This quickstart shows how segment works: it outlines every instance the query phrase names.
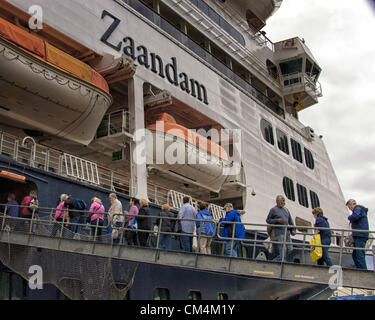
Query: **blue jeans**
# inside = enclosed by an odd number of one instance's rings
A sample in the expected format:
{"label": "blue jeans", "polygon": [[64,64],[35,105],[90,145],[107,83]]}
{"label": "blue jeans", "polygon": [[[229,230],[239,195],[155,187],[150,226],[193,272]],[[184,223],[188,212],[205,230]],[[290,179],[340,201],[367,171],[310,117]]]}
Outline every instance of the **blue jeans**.
{"label": "blue jeans", "polygon": [[[324,261],[328,267],[333,265],[328,253],[329,248],[327,247],[322,247],[322,249],[323,253],[322,258],[320,258],[317,262],[318,265],[324,265]],[[326,238],[321,240],[322,245],[329,245],[331,244],[331,240],[330,238]]]}
{"label": "blue jeans", "polygon": [[[112,239],[112,233],[113,229],[112,226],[109,226],[108,233],[108,241],[111,243],[113,240],[113,244],[118,244],[120,241],[121,237],[120,233],[116,239]],[[121,226],[122,226],[122,222],[116,222],[116,226],[115,226],[118,231]]]}
{"label": "blue jeans", "polygon": [[76,225],[74,224],[81,224],[85,223],[84,219],[80,216],[82,215],[78,215],[76,216],[71,218],[70,221],[70,230],[74,233],[80,233],[81,231],[82,226]]}
{"label": "blue jeans", "polygon": [[[273,261],[281,261],[282,259],[282,252],[283,248],[286,248],[286,252],[284,256],[284,261],[289,261],[290,259],[290,254],[293,248],[292,245],[286,245],[273,243],[272,245],[273,247],[273,255],[275,256],[273,259]],[[277,240],[276,241],[280,242],[284,242],[284,233],[281,234],[277,235],[276,236]],[[287,231],[286,242],[291,242],[290,234],[289,231]]]}
{"label": "blue jeans", "polygon": [[189,252],[193,252],[192,247],[192,242],[193,238],[192,237],[192,233],[191,236],[185,235],[180,235],[180,241],[183,251]]}
{"label": "blue jeans", "polygon": [[[169,234],[160,234],[159,242],[159,246],[157,246],[161,249],[171,250],[171,235]],[[163,240],[164,242],[164,249],[163,246]]]}
{"label": "blue jeans", "polygon": [[[231,250],[232,241],[230,240],[226,240],[225,243],[225,248],[224,253],[226,256],[230,256]],[[238,245],[238,241],[233,240],[235,241],[233,241],[232,255],[233,257],[237,257],[238,256],[237,251]]]}
{"label": "blue jeans", "polygon": [[[362,269],[367,270],[367,267],[365,259],[365,251],[361,250],[353,250],[352,257],[357,269]],[[367,238],[359,237],[353,237],[354,243],[354,247],[359,248],[365,248],[366,242],[367,242]]]}

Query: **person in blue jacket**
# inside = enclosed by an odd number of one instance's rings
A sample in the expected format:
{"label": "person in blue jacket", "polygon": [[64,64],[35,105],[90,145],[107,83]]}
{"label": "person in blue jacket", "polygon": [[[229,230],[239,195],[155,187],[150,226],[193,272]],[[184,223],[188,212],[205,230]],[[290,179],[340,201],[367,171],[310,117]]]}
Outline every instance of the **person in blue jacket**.
{"label": "person in blue jacket", "polygon": [[[243,224],[239,223],[233,224],[235,223],[226,223],[223,228],[222,237],[232,238],[239,239],[243,239],[245,236],[245,229]],[[224,207],[226,214],[225,218],[221,218],[218,222],[241,222],[240,213],[236,210],[234,210],[232,203],[227,203]],[[232,256],[236,257],[238,256],[237,251],[239,240],[233,240],[233,247],[231,251],[232,240],[224,240],[225,244],[225,252],[224,250],[225,255],[230,256],[232,250]],[[232,233],[234,224],[234,229],[235,233],[233,236]]]}
{"label": "person in blue jacket", "polygon": [[200,211],[197,213],[196,218],[199,221],[196,221],[196,232],[199,237],[199,243],[200,253],[207,254],[211,254],[211,247],[212,237],[214,233],[214,225],[213,218],[211,212],[207,209],[207,205],[204,203],[200,203],[199,206]]}
{"label": "person in blue jacket", "polygon": [[[323,215],[323,210],[319,207],[317,207],[312,210],[313,215],[316,220],[315,221],[314,227],[317,228],[330,228],[330,226],[328,222],[328,219],[324,216]],[[321,242],[322,245],[330,245],[331,243],[331,231],[329,230],[320,230],[316,229],[314,234],[320,234]],[[323,254],[322,256],[317,262],[318,265],[324,265],[324,261],[328,267],[333,265],[328,253],[329,249],[328,247],[322,247]]]}
{"label": "person in blue jacket", "polygon": [[[352,230],[362,230],[369,231],[369,225],[367,216],[368,208],[358,205],[354,199],[349,199],[345,205],[353,212],[348,218],[351,224]],[[365,250],[353,250],[352,257],[355,264],[356,268],[363,269],[367,270],[367,267],[365,259]],[[354,242],[354,247],[359,248],[365,248],[368,237],[368,232],[353,231],[352,234]]]}

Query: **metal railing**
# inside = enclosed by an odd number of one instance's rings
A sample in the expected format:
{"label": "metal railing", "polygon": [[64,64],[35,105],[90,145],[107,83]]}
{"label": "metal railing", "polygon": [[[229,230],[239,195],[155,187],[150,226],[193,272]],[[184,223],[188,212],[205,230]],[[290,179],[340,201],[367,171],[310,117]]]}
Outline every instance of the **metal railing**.
{"label": "metal railing", "polygon": [[282,83],[284,87],[284,88],[295,89],[296,87],[303,86],[305,91],[310,93],[316,98],[321,97],[322,95],[322,90],[321,85],[319,81],[313,81],[309,75],[303,72],[297,72],[293,73],[282,75]]}
{"label": "metal railing", "polygon": [[[0,154],[8,156],[21,163],[26,164],[32,167],[57,174],[61,176],[68,177],[74,180],[87,182],[93,185],[99,186],[105,189],[134,197],[135,191],[135,186],[130,183],[131,179],[130,174],[113,170],[88,161],[39,144],[34,145],[26,144],[22,147],[21,139],[5,132],[0,132]],[[147,182],[147,193],[150,200],[154,203],[160,205],[167,203],[174,209],[179,209],[181,205],[175,205],[171,200],[169,195],[172,190],[153,183]],[[36,154],[34,161],[30,161],[32,154]],[[89,174],[84,174],[85,170],[90,170]],[[80,167],[82,162],[86,166]],[[198,202],[198,199],[192,199],[193,201]],[[81,168],[79,172],[78,168]]]}
{"label": "metal railing", "polygon": [[96,134],[96,138],[100,138],[105,136],[109,136],[120,133],[130,133],[130,113],[126,110],[122,109],[109,113],[105,114],[100,125],[99,126]]}
{"label": "metal railing", "polygon": [[[311,265],[311,260],[306,261],[305,256],[309,256],[311,249],[316,247],[329,248],[327,253],[334,254],[337,261],[335,264],[344,267],[344,256],[354,250],[364,251],[365,255],[371,256],[375,266],[375,246],[370,247],[374,238],[374,231],[343,229],[304,227],[312,232],[302,233],[297,231],[296,226],[259,224],[223,221],[219,222],[196,219],[180,219],[176,217],[171,217],[148,215],[135,215],[139,226],[135,229],[130,227],[130,223],[134,215],[128,214],[115,214],[111,216],[108,212],[100,212],[69,210],[69,215],[78,214],[81,220],[76,218],[77,222],[72,222],[73,218],[68,219],[68,215],[63,215],[59,222],[55,220],[57,208],[38,208],[38,213],[34,209],[29,218],[19,217],[13,217],[6,215],[7,207],[17,207],[21,209],[26,207],[4,204],[0,204],[0,207],[5,207],[0,216],[1,222],[1,231],[18,232],[41,235],[51,237],[65,238],[77,240],[96,241],[119,245],[127,245],[125,237],[127,232],[148,234],[147,247],[159,250],[161,235],[167,235],[176,239],[181,236],[189,237],[196,248],[194,254],[200,254],[199,245],[201,238],[212,238],[212,246],[222,246],[214,255],[237,256],[243,259],[257,260],[260,252],[270,255],[265,259],[269,261],[274,258],[266,248],[269,244],[282,246],[278,253],[282,256],[277,262],[283,263],[287,262],[292,263],[296,261],[290,261],[285,253],[286,246],[291,246],[293,251],[299,253],[302,260],[297,263]],[[348,233],[356,232],[367,233],[369,246],[364,248],[352,247],[346,247],[344,241],[339,241],[338,246],[328,245],[316,245],[308,243],[309,237],[314,237],[315,231],[330,230],[334,237],[346,238]],[[278,241],[267,239],[266,230],[269,225],[283,230],[283,241]],[[177,232],[175,226],[178,220],[193,222],[195,229],[194,233]],[[235,238],[236,225],[242,225],[253,234],[253,238]],[[299,242],[288,240],[287,233],[289,229],[294,229],[297,236],[302,234],[303,240]],[[203,225],[208,222],[213,224],[214,230],[213,235],[208,235],[201,232]],[[149,219],[148,225],[151,229],[141,229],[140,218]],[[221,234],[225,224],[227,230],[232,230],[231,235],[225,237]],[[247,251],[245,257],[242,251],[234,253],[238,244]],[[163,231],[165,221],[169,224],[173,231]],[[118,231],[118,237],[112,239],[110,229]],[[90,219],[93,214],[103,215],[103,219]],[[122,221],[118,224],[113,225],[113,221]],[[196,233],[196,227],[199,227],[200,232]],[[227,244],[230,250],[224,250]],[[249,255],[247,248],[252,249]]]}

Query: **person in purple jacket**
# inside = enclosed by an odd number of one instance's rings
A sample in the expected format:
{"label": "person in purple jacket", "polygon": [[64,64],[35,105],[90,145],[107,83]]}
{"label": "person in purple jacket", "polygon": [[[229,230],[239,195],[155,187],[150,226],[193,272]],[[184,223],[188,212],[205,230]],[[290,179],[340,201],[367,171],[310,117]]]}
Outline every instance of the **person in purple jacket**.
{"label": "person in purple jacket", "polygon": [[[319,207],[317,207],[312,210],[313,215],[316,220],[315,221],[314,227],[317,228],[330,228],[330,226],[328,222],[328,219],[324,216],[323,215],[323,210]],[[315,229],[315,234],[319,233],[320,235],[322,245],[330,245],[331,243],[331,231],[322,229],[323,230]],[[328,252],[329,248],[327,247],[322,247],[323,255],[317,262],[318,265],[324,265],[324,261],[325,262],[327,266],[332,266],[332,262],[329,256]]]}

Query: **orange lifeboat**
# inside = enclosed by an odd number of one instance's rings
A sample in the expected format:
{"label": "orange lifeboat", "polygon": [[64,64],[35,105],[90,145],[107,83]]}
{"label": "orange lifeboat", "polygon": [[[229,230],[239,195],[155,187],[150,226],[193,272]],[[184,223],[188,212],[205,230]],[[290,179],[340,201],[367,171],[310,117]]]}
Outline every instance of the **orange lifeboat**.
{"label": "orange lifeboat", "polygon": [[78,142],[86,145],[90,143],[94,137],[101,120],[108,108],[113,103],[106,80],[92,68],[86,64],[62,51],[34,35],[0,18],[0,106],[0,114],[4,123],[19,126],[25,129],[37,130]]}
{"label": "orange lifeboat", "polygon": [[227,153],[221,146],[196,132],[176,123],[174,117],[166,113],[162,113],[154,116],[152,119],[153,123],[147,126],[146,140],[147,152],[147,163],[153,167],[182,179],[186,181],[203,187],[212,191],[219,192],[227,177],[224,169],[231,166]]}

